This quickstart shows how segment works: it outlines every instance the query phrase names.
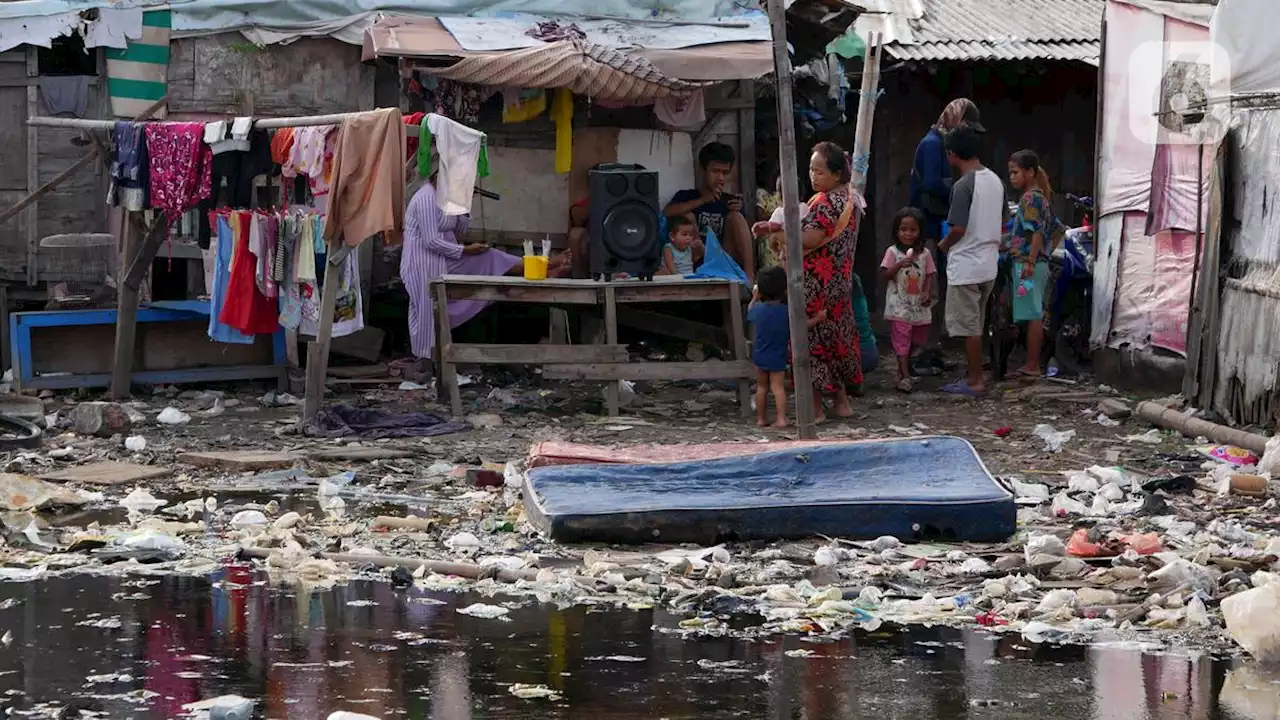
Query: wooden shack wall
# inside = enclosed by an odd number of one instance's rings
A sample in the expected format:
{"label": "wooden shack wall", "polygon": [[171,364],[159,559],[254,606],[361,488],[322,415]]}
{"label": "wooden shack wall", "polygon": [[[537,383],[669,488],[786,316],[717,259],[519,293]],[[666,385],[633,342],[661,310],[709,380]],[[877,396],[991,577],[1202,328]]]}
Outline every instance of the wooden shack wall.
{"label": "wooden shack wall", "polygon": [[[106,180],[102,162],[95,162],[72,176],[21,214],[0,225],[0,280],[12,283],[36,283],[47,279],[97,282],[109,268],[100,251],[39,250],[39,239],[55,234],[101,232],[106,220],[102,203],[106,190]],[[35,47],[23,47],[0,54],[0,208],[7,208],[81,158],[88,151],[79,131],[55,128],[29,128],[25,121],[30,114],[44,112],[38,95],[39,66]],[[86,118],[105,117],[105,77],[101,75],[91,83]]]}
{"label": "wooden shack wall", "polygon": [[[1050,177],[1055,193],[1093,194],[1097,69],[1080,63],[1056,63],[1045,66],[1043,73],[1032,78],[1011,65],[942,65],[933,72],[905,67],[882,74],[883,95],[878,104],[873,132],[868,217],[860,233],[856,266],[866,288],[877,288],[871,306],[880,308],[884,290],[876,274],[877,262],[891,241],[889,225],[896,211],[909,203],[909,182],[916,146],[951,99],[968,96],[978,105],[986,131],[982,161],[1005,178],[1008,155],[1023,148],[1037,151]],[[1075,214],[1058,198],[1054,208],[1065,222],[1070,222]],[[837,142],[852,148],[853,126],[850,122]]]}

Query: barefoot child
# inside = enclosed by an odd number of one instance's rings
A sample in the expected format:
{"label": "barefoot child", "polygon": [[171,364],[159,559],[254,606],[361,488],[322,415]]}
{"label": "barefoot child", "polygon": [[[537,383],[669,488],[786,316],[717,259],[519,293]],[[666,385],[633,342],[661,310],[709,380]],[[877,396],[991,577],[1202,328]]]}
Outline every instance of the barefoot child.
{"label": "barefoot child", "polygon": [[664,248],[661,268],[657,274],[662,275],[690,275],[694,273],[694,245],[697,234],[697,227],[692,219],[686,216],[667,217],[669,241]]}
{"label": "barefoot child", "polygon": [[895,388],[903,392],[911,392],[913,388],[909,364],[913,347],[922,347],[927,341],[928,328],[932,321],[931,300],[936,270],[932,256],[924,244],[923,232],[925,217],[921,211],[911,206],[897,212],[892,223],[895,243],[887,249],[880,265],[883,279],[887,282],[884,312],[884,318],[890,323],[892,346],[898,361],[898,381]]}
{"label": "barefoot child", "polygon": [[[757,275],[756,287],[748,310],[748,321],[755,327],[752,359],[758,371],[757,377],[756,400],[758,425],[767,425],[766,413],[768,396],[772,392],[776,408],[775,427],[787,427],[785,377],[789,359],[789,317],[786,303],[787,281],[785,270],[777,266],[763,268]],[[810,327],[826,319],[826,314],[824,309],[807,321]]]}

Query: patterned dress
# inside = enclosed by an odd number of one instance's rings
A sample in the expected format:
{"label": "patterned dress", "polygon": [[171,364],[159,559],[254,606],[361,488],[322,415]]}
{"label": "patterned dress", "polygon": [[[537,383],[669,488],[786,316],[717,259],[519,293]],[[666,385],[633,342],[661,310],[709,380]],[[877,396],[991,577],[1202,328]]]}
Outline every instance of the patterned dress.
{"label": "patterned dress", "polygon": [[[857,329],[852,306],[852,269],[858,222],[856,209],[847,227],[822,247],[806,255],[804,259],[804,292],[807,316],[812,317],[825,308],[828,318],[808,330],[814,391],[829,392],[860,384],[863,380]],[[821,230],[828,235],[836,228],[849,200],[848,190],[841,189],[815,196],[810,202],[809,211],[802,223],[803,230]]]}

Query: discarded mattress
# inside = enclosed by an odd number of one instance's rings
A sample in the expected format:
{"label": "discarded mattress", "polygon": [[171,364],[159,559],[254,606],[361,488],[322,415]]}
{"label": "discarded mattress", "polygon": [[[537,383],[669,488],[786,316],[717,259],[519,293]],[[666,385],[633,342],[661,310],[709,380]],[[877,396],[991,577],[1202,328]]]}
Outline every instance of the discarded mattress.
{"label": "discarded mattress", "polygon": [[704,460],[753,455],[779,450],[789,450],[849,443],[849,441],[773,441],[760,443],[740,442],[669,445],[650,444],[623,446],[592,445],[555,441],[539,442],[530,449],[526,466],[531,468],[552,465],[570,465],[594,463],[624,464]]}
{"label": "discarded mattress", "polygon": [[1015,532],[1016,512],[1013,496],[994,480],[969,442],[957,437],[921,437],[844,443],[713,459],[666,463],[564,465],[532,468],[525,477],[524,500],[528,518],[541,532],[560,542],[594,541],[614,543],[689,542],[708,544],[722,541],[827,536],[864,540],[890,534],[904,540],[999,542]]}

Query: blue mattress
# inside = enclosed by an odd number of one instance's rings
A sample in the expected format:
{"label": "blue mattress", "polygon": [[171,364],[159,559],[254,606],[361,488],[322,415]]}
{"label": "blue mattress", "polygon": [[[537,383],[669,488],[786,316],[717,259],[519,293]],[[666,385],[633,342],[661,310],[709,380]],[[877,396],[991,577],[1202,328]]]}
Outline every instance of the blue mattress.
{"label": "blue mattress", "polygon": [[1002,542],[1015,532],[1016,512],[1013,496],[994,480],[968,441],[954,437],[924,437],[843,444],[722,459],[653,464],[601,464],[537,467],[527,473],[523,497],[528,518],[540,531],[558,541],[695,543],[827,536],[864,540],[890,534],[904,540]]}

